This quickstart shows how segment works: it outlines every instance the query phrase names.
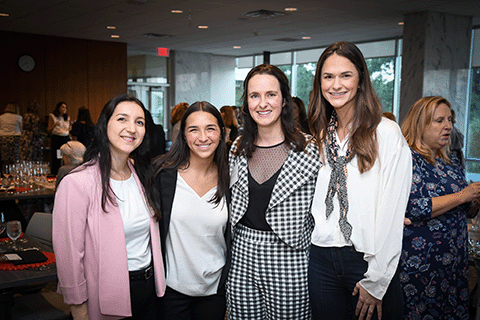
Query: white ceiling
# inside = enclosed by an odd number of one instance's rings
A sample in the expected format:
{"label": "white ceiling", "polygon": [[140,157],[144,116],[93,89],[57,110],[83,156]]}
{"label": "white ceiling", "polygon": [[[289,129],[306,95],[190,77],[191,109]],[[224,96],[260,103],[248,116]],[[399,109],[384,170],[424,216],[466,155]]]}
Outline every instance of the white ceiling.
{"label": "white ceiling", "polygon": [[[172,50],[178,50],[236,56],[260,54],[264,51],[274,52],[325,46],[340,40],[358,42],[398,37],[402,35],[402,27],[397,24],[403,20],[404,14],[425,11],[433,11],[472,16],[474,25],[480,25],[480,0],[455,1],[437,0],[334,0],[327,1],[309,0],[266,0],[262,1],[238,0],[222,1],[210,0],[137,0],[138,4],[130,3],[134,0],[0,0],[0,13],[9,13],[9,17],[0,17],[0,30],[96,40],[126,42],[129,54],[156,54],[156,47],[166,47]],[[257,17],[247,17],[245,13],[258,10],[269,10],[283,13],[286,15],[269,18]],[[141,36],[147,32],[172,36],[168,38],[154,39]],[[297,12],[285,12],[286,7],[297,7]],[[171,14],[172,9],[183,10],[183,14]],[[207,25],[209,29],[199,30],[197,25]],[[107,30],[106,25],[116,26],[117,30]],[[111,39],[112,34],[120,34],[120,39]],[[310,36],[311,40],[301,40],[302,36]],[[297,41],[277,41],[284,38]],[[234,50],[233,46],[242,46]]]}

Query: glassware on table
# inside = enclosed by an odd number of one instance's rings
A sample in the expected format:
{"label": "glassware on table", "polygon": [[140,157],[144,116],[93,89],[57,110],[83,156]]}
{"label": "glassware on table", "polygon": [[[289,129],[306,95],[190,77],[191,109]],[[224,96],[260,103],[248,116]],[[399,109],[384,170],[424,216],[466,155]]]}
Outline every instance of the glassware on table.
{"label": "glassware on table", "polygon": [[8,221],[7,224],[7,233],[8,237],[12,240],[13,243],[10,249],[17,252],[18,248],[16,245],[16,241],[19,237],[21,235],[22,229],[20,221],[16,220],[12,220],[14,221]]}
{"label": "glassware on table", "polygon": [[[0,238],[4,231],[5,231],[6,227],[6,223],[5,219],[4,214],[3,212],[0,212]],[[3,253],[7,251],[3,248],[3,244],[7,241],[3,241],[1,242],[0,243],[0,253]]]}

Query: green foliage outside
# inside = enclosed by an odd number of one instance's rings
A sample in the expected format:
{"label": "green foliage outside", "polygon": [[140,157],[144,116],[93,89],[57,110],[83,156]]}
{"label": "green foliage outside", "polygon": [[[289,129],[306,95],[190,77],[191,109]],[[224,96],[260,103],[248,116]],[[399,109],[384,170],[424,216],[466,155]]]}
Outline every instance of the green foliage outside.
{"label": "green foliage outside", "polygon": [[394,81],[394,57],[387,57],[385,58],[378,58],[366,59],[367,67],[369,71],[372,84],[377,95],[380,100],[384,112],[393,112]]}
{"label": "green foliage outside", "polygon": [[[471,100],[470,108],[468,116],[467,142],[466,151],[466,157],[469,158],[480,159],[480,68],[473,68],[472,71],[472,77]],[[480,162],[471,161],[467,161],[467,166],[466,171],[472,173],[480,173]]]}

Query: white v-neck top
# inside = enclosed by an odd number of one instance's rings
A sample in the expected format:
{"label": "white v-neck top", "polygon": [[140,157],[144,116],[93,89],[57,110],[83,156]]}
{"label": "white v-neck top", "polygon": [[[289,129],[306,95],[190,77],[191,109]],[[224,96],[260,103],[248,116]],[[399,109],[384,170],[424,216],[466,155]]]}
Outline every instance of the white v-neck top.
{"label": "white v-neck top", "polygon": [[225,197],[216,208],[214,204],[208,202],[215,193],[217,188],[212,188],[202,198],[191,188],[181,176],[177,173],[177,182],[170,220],[168,233],[166,239],[166,285],[177,291],[190,296],[205,296],[215,294],[217,290],[223,268],[225,264],[227,249],[224,235],[228,219],[228,212]]}

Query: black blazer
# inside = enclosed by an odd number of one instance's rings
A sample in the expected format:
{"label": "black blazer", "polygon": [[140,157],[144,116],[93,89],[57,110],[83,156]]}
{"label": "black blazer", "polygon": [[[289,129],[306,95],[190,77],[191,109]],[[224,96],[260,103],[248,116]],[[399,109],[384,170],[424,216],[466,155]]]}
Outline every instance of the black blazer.
{"label": "black blazer", "polygon": [[[161,195],[162,211],[162,217],[160,221],[160,229],[162,252],[165,265],[166,238],[168,233],[171,214],[176,187],[177,177],[177,169],[164,169],[156,176],[156,184]],[[227,248],[227,252],[226,263],[223,269],[217,293],[224,294],[225,292],[225,285],[231,263],[231,238],[230,213],[225,231],[225,237]],[[226,195],[227,205],[228,209],[231,200],[230,192],[228,191]]]}

